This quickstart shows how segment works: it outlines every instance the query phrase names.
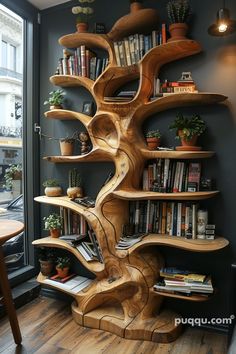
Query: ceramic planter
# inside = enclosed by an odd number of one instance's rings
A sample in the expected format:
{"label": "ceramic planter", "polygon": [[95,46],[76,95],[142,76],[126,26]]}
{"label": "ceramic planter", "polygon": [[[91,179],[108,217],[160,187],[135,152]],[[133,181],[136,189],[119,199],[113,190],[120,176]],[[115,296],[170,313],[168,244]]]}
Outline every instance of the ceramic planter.
{"label": "ceramic planter", "polygon": [[50,236],[53,238],[59,238],[61,231],[60,233],[60,229],[50,229]]}
{"label": "ceramic planter", "polygon": [[186,39],[186,35],[188,30],[188,25],[185,23],[174,23],[169,26],[169,30],[171,37],[172,38],[168,39],[168,42],[179,40],[183,40]]}
{"label": "ceramic planter", "polygon": [[58,109],[62,109],[63,108],[62,105],[50,105],[49,109],[50,107],[50,110]]}
{"label": "ceramic planter", "polygon": [[71,141],[64,140],[60,140],[60,145],[61,155],[64,156],[69,156],[73,155],[74,149],[74,141],[70,140]]}
{"label": "ceramic planter", "polygon": [[68,197],[72,199],[72,200],[76,198],[80,198],[83,197],[83,192],[82,187],[70,187],[67,189],[67,193]]}
{"label": "ceramic planter", "polygon": [[48,276],[53,273],[52,272],[54,267],[54,265],[53,261],[49,260],[40,260],[39,258],[40,266],[40,270],[42,274],[42,275],[47,276]]}
{"label": "ceramic planter", "polygon": [[50,197],[54,197],[61,196],[62,194],[62,188],[60,186],[57,186],[53,187],[46,187],[44,190],[46,196]]}
{"label": "ceramic planter", "polygon": [[156,150],[157,148],[160,144],[160,138],[154,137],[149,137],[151,138],[146,138],[147,143],[149,150]]}
{"label": "ceramic planter", "polygon": [[88,23],[82,22],[76,24],[77,32],[81,33],[85,33],[88,32]]}
{"label": "ceramic planter", "polygon": [[57,266],[56,265],[56,269],[59,277],[62,278],[66,277],[69,273],[69,267],[60,268]]}

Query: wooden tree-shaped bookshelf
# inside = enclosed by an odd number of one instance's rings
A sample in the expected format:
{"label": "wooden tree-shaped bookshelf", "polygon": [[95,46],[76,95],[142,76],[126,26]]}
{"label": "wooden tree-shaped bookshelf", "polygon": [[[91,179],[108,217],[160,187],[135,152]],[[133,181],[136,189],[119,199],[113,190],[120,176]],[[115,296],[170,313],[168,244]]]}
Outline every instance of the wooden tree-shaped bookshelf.
{"label": "wooden tree-shaped bookshelf", "polygon": [[[178,193],[168,194],[139,191],[140,181],[145,163],[148,159],[157,158],[189,159],[210,157],[214,153],[207,151],[196,152],[148,151],[141,130],[142,122],[151,114],[175,107],[191,105],[219,103],[227,98],[223,95],[207,93],[178,94],[149,101],[153,88],[154,77],[158,75],[161,66],[167,63],[199,52],[201,48],[195,41],[187,40],[172,42],[153,48],[147,53],[139,64],[128,67],[117,67],[115,57],[113,43],[106,35],[86,34],[77,33],[62,37],[59,42],[65,47],[74,48],[84,44],[89,47],[99,47],[107,50],[109,54],[109,65],[95,82],[87,78],[64,75],[53,76],[50,80],[53,84],[64,87],[81,85],[91,93],[97,103],[97,112],[92,118],[80,113],[66,110],[57,110],[46,112],[45,117],[59,119],[77,119],[83,123],[89,134],[94,148],[88,154],[80,156],[51,156],[45,158],[52,162],[73,162],[114,161],[116,174],[101,190],[97,197],[95,208],[82,207],[65,197],[50,198],[37,196],[36,201],[68,208],[84,216],[95,232],[104,258],[104,264],[93,261],[88,263],[77,253],[75,249],[59,239],[46,238],[34,241],[35,245],[52,246],[66,249],[73,253],[85,267],[95,274],[96,278],[88,288],[74,295],[75,301],[72,307],[75,320],[82,326],[107,330],[125,338],[150,340],[160,342],[168,342],[176,339],[181,330],[180,325],[176,327],[174,321],[176,314],[161,308],[164,295],[195,301],[202,301],[207,298],[199,296],[185,297],[179,295],[156,293],[152,289],[159,276],[159,271],[164,262],[161,256],[153,246],[164,245],[180,248],[188,251],[203,252],[219,250],[228,244],[226,239],[219,237],[212,241],[202,240],[191,240],[163,235],[149,235],[129,249],[124,251],[114,248],[120,238],[123,224],[128,222],[128,200],[148,199],[199,200],[213,197],[218,192]],[[113,95],[116,89],[125,83],[138,77],[140,81],[138,92],[132,101],[123,103],[105,102],[104,97]],[[43,283],[45,278],[40,274],[38,280]]]}

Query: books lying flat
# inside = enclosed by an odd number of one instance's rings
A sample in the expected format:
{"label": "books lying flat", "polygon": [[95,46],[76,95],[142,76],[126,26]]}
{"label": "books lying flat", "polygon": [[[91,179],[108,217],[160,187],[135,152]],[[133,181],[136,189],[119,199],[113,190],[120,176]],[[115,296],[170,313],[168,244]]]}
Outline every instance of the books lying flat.
{"label": "books lying flat", "polygon": [[131,236],[126,236],[128,237],[123,236],[115,247],[116,249],[120,249],[125,250],[123,249],[128,249],[135,244],[141,241],[143,237],[147,235],[146,233],[144,234],[139,234]]}
{"label": "books lying flat", "polygon": [[54,286],[59,289],[66,290],[64,291],[69,291],[70,293],[77,294],[77,293],[85,288],[92,283],[93,280],[87,278],[82,276],[76,276],[69,280],[65,283],[56,282],[55,280],[49,279],[45,279],[44,282],[46,284]]}

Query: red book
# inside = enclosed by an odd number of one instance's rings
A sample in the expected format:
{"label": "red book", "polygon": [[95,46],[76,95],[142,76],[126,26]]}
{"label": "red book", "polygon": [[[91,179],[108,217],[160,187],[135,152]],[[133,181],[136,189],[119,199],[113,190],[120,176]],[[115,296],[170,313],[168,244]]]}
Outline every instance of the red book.
{"label": "red book", "polygon": [[59,277],[59,275],[57,274],[53,276],[50,277],[51,280],[54,280],[59,282],[64,283],[75,276],[77,274],[72,273],[74,274],[70,274],[63,278]]}

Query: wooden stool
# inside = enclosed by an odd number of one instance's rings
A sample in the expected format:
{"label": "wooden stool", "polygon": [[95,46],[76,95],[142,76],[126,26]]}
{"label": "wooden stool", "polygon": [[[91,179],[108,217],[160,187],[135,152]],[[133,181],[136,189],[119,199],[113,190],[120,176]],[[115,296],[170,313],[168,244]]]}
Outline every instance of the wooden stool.
{"label": "wooden stool", "polygon": [[21,334],[16,313],[15,307],[13,301],[10,285],[8,279],[6,267],[4,262],[4,258],[2,246],[6,241],[23,231],[24,227],[23,223],[13,220],[0,220],[0,286],[3,297],[0,300],[5,304],[11,327],[15,343],[20,344],[22,340]]}

